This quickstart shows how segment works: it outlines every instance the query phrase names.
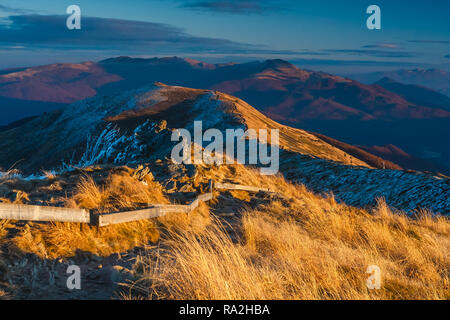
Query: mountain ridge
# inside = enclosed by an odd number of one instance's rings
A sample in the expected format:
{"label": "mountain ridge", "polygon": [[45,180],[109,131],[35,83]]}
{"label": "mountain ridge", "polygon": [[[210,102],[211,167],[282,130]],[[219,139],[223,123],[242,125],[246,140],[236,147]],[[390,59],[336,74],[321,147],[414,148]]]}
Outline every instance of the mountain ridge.
{"label": "mountain ridge", "polygon": [[[450,113],[446,110],[437,110],[409,102],[402,97],[378,86],[365,85],[356,81],[325,73],[303,70],[286,61],[278,59],[237,64],[210,64],[195,60],[175,57],[143,59],[145,58],[118,57],[103,60],[97,63],[85,62],[78,64],[57,64],[30,68],[20,71],[0,75],[0,96],[11,98],[62,103],[70,103],[99,94],[108,94],[119,84],[123,89],[136,88],[157,81],[169,84],[218,90],[245,98],[251,96],[251,102],[264,112],[273,113],[286,119],[307,119],[328,117],[330,107],[340,114],[337,118],[357,117],[363,120],[385,118],[424,118],[441,117],[450,118]],[[285,103],[267,104],[264,99],[255,102],[258,92],[271,93],[280,96]],[[316,106],[329,105],[324,110]],[[191,72],[183,76],[183,70]]]}
{"label": "mountain ridge", "polygon": [[414,69],[403,69],[391,71],[356,74],[348,75],[356,80],[369,84],[376,82],[385,77],[387,77],[404,84],[417,85],[425,87],[433,90],[445,95],[450,96],[450,73],[444,70],[435,68],[423,69],[425,68],[416,68]]}
{"label": "mountain ridge", "polygon": [[[240,99],[215,91],[168,86],[158,83],[151,86],[110,96],[90,98],[73,104],[63,110],[56,111],[30,120],[24,124],[0,133],[0,148],[6,151],[0,155],[0,165],[7,168],[24,157],[28,163],[20,167],[24,170],[50,169],[58,164],[72,160],[66,156],[77,154],[86,143],[88,138],[98,136],[110,124],[125,132],[132,132],[149,121],[156,122],[164,120],[170,128],[185,128],[192,125],[199,110],[195,111],[194,106],[199,103],[203,113],[202,119],[211,127],[213,123],[218,128],[223,128],[228,124],[231,128],[243,125],[248,128],[273,128],[280,129],[280,143],[286,149],[312,156],[350,164],[368,166],[366,163],[350,156],[310,134],[305,131],[281,125],[268,118]],[[302,143],[296,143],[295,139],[300,139]],[[42,154],[47,154],[44,160]],[[214,105],[219,103],[220,107]]]}
{"label": "mountain ridge", "polygon": [[378,85],[386,89],[399,95],[405,99],[414,103],[418,105],[426,105],[430,107],[441,109],[448,111],[450,111],[450,97],[428,88],[420,85],[407,84],[403,84],[389,77],[385,77],[374,83],[376,85]]}
{"label": "mountain ridge", "polygon": [[[175,57],[159,58],[142,58],[118,57],[103,60],[97,63],[89,62],[77,65],[56,64],[51,67],[26,68],[22,70],[14,70],[13,76],[0,72],[0,91],[8,89],[9,94],[30,94],[29,98],[43,99],[50,88],[53,88],[49,99],[64,101],[71,101],[95,95],[106,96],[119,92],[136,89],[157,81],[168,84],[200,89],[212,89],[236,96],[246,101],[271,118],[286,125],[303,128],[342,140],[355,145],[379,145],[394,144],[419,158],[430,153],[439,154],[439,158],[431,160],[440,166],[440,170],[448,173],[450,169],[445,166],[450,155],[450,151],[443,135],[437,133],[445,129],[423,131],[426,136],[419,144],[408,139],[414,132],[414,123],[427,121],[431,123],[428,127],[444,126],[448,128],[450,121],[450,113],[442,102],[438,105],[422,106],[426,100],[410,102],[401,91],[396,93],[377,85],[366,85],[353,80],[325,73],[301,69],[283,60],[254,61],[246,63],[210,64],[195,60]],[[4,124],[11,122],[6,120],[9,114],[18,119],[28,115],[32,116],[40,114],[39,110],[48,112],[66,106],[67,102],[53,106],[42,101],[24,100],[10,101],[2,105],[5,115]],[[384,127],[388,124],[400,128],[395,134],[400,136],[387,140],[370,141],[380,134],[378,127]],[[329,121],[332,127],[343,127],[339,134],[327,132],[329,125],[324,125],[322,121]],[[20,109],[16,107],[22,101],[26,102],[26,106]],[[353,129],[361,124],[364,130],[357,131]],[[13,83],[9,80],[15,77],[17,81]],[[13,115],[13,109],[19,110]],[[0,99],[7,99],[0,94]],[[25,86],[27,91],[20,90]]]}
{"label": "mountain ridge", "polygon": [[67,170],[100,164],[121,165],[164,162],[170,172],[174,166],[186,171],[195,169],[196,165],[186,164],[178,165],[170,162],[171,151],[175,143],[170,139],[175,128],[185,128],[192,133],[194,121],[203,120],[203,129],[216,128],[222,132],[227,129],[272,128],[280,130],[280,173],[290,181],[303,184],[317,193],[333,194],[337,201],[360,207],[374,206],[378,198],[385,198],[389,205],[409,213],[425,207],[435,213],[450,214],[448,178],[427,173],[413,172],[402,170],[376,169],[338,148],[303,130],[289,127],[275,122],[240,99],[217,91],[154,84],[150,86],[109,96],[98,96],[77,102],[62,110],[46,114],[10,130],[0,132],[0,164],[4,167],[10,166],[13,161],[18,168],[30,173],[43,169],[51,169],[63,163],[62,170]]}

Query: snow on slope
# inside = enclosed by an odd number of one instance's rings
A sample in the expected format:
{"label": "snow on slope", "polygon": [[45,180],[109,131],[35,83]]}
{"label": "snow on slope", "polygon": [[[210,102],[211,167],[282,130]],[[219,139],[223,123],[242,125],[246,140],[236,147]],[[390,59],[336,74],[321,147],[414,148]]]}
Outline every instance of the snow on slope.
{"label": "snow on slope", "polygon": [[363,167],[347,166],[319,159],[313,159],[309,157],[300,155],[282,155],[280,168],[287,179],[304,184],[313,191],[320,193],[333,193],[337,200],[355,206],[363,207],[375,205],[377,198],[384,198],[390,206],[411,213],[417,209],[428,209],[435,213],[450,215],[450,179],[425,173],[400,170],[388,170],[372,169]]}

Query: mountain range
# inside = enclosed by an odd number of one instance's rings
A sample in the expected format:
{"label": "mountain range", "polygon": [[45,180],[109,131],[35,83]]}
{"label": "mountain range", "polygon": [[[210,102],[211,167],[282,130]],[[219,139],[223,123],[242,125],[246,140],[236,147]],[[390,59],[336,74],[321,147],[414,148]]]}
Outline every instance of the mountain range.
{"label": "mountain range", "polygon": [[404,69],[391,71],[356,74],[349,75],[351,78],[364,83],[371,84],[385,77],[389,78],[401,83],[427,87],[445,95],[450,96],[450,73],[444,70],[435,68],[426,69],[420,68],[414,69]]}
{"label": "mountain range", "polygon": [[[447,97],[430,89],[398,83],[390,79],[383,79],[372,85],[325,73],[301,69],[283,60],[258,61],[246,63],[210,64],[194,60],[174,57],[164,58],[139,59],[127,57],[119,57],[104,60],[97,63],[89,62],[78,64],[59,64],[0,72],[0,102],[4,125],[12,121],[58,109],[70,103],[94,96],[105,96],[142,87],[158,81],[171,85],[217,90],[240,98],[280,123],[330,136],[350,144],[370,147],[376,145],[394,145],[402,149],[413,158],[426,159],[435,165],[430,169],[449,173],[450,151],[445,138],[449,136],[450,112]],[[422,136],[415,139],[418,130]]]}

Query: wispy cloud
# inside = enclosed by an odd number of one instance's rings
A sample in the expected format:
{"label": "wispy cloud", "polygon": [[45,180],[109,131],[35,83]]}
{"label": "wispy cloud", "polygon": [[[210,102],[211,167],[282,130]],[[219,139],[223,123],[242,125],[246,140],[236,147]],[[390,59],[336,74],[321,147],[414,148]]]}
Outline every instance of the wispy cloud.
{"label": "wispy cloud", "polygon": [[6,13],[9,14],[25,14],[36,13],[36,11],[27,9],[18,8],[14,8],[0,4],[0,12]]}
{"label": "wispy cloud", "polygon": [[362,48],[371,49],[397,49],[401,48],[400,45],[399,45],[395,43],[375,43],[377,44],[373,44],[362,46]]}
{"label": "wispy cloud", "polygon": [[450,40],[408,40],[408,42],[415,43],[419,43],[436,44],[450,44]]}
{"label": "wispy cloud", "polygon": [[320,65],[327,66],[340,66],[344,67],[349,66],[355,66],[378,67],[417,67],[430,66],[425,64],[413,62],[384,61],[362,60],[349,60],[319,59],[303,59],[299,58],[290,60],[290,62],[297,65],[312,66]]}
{"label": "wispy cloud", "polygon": [[362,56],[369,56],[381,58],[408,58],[417,57],[418,55],[417,53],[413,52],[402,51],[380,50],[358,49],[329,49],[324,51],[331,53],[343,55]]}
{"label": "wispy cloud", "polygon": [[66,25],[67,16],[53,15],[14,15],[9,17],[7,23],[0,22],[0,46],[4,48],[18,48],[25,45],[27,49],[44,48],[59,51],[74,51],[78,50],[91,51],[103,51],[114,55],[119,53],[134,54],[172,55],[181,54],[187,55],[200,53],[205,54],[249,54],[294,56],[299,55],[321,55],[321,53],[304,50],[299,51],[291,50],[276,50],[260,45],[254,45],[217,38],[199,37],[188,34],[183,29],[166,24],[126,20],[91,17],[83,17],[81,30],[67,30]]}
{"label": "wispy cloud", "polygon": [[181,29],[165,24],[114,19],[83,17],[81,30],[67,30],[66,25],[67,16],[51,15],[14,15],[9,17],[9,24],[0,24],[0,44],[7,45],[23,45],[55,48],[55,50],[80,49],[128,49],[132,48],[140,50],[164,50],[175,51],[179,50],[198,51],[213,51],[217,48],[227,51],[252,49],[252,46],[222,39],[198,37],[187,34]]}
{"label": "wispy cloud", "polygon": [[205,0],[203,1],[178,1],[183,2],[180,6],[184,8],[205,11],[209,11],[221,13],[238,14],[262,14],[267,13],[273,11],[278,11],[282,9],[276,5],[276,1],[264,0]]}
{"label": "wispy cloud", "polygon": [[[68,57],[78,57],[78,59],[92,59],[96,57],[104,57],[120,55],[130,55],[171,56],[175,55],[197,57],[207,56],[213,59],[228,56],[265,59],[270,58],[278,58],[290,60],[302,59],[306,61],[317,57],[330,58],[338,60],[338,56],[348,61],[353,59],[370,60],[382,60],[378,58],[408,58],[420,56],[420,54],[401,50],[391,43],[381,43],[369,44],[361,48],[351,49],[336,49],[310,50],[306,49],[290,50],[273,49],[267,46],[243,43],[220,38],[200,37],[192,35],[180,28],[167,24],[127,20],[92,17],[82,17],[82,30],[67,30],[66,25],[67,15],[47,15],[27,14],[25,15],[11,15],[4,21],[0,20],[0,48],[5,55],[5,61],[23,61],[25,56],[28,61],[32,59],[53,60],[57,57],[61,61],[66,61]],[[367,64],[367,62],[355,62],[355,64]],[[350,62],[342,62],[348,65]]]}

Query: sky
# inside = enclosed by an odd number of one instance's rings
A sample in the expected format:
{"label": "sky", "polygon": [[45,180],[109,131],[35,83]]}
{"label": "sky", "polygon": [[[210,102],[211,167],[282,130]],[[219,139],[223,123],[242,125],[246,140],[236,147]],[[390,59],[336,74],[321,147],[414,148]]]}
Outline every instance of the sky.
{"label": "sky", "polygon": [[[0,69],[66,62],[96,61],[114,56],[152,57],[169,56],[188,57],[212,63],[227,62],[241,62],[274,58],[282,58],[304,68],[339,73],[352,73],[402,68],[432,67],[450,69],[450,0],[421,1],[417,0],[314,0],[244,0],[240,1],[212,0],[67,0],[0,0]],[[69,5],[78,5],[81,9],[81,30],[68,30],[66,26],[67,15],[66,10]],[[381,10],[381,30],[369,30],[365,24],[369,16],[366,11],[370,5],[378,5]]]}

